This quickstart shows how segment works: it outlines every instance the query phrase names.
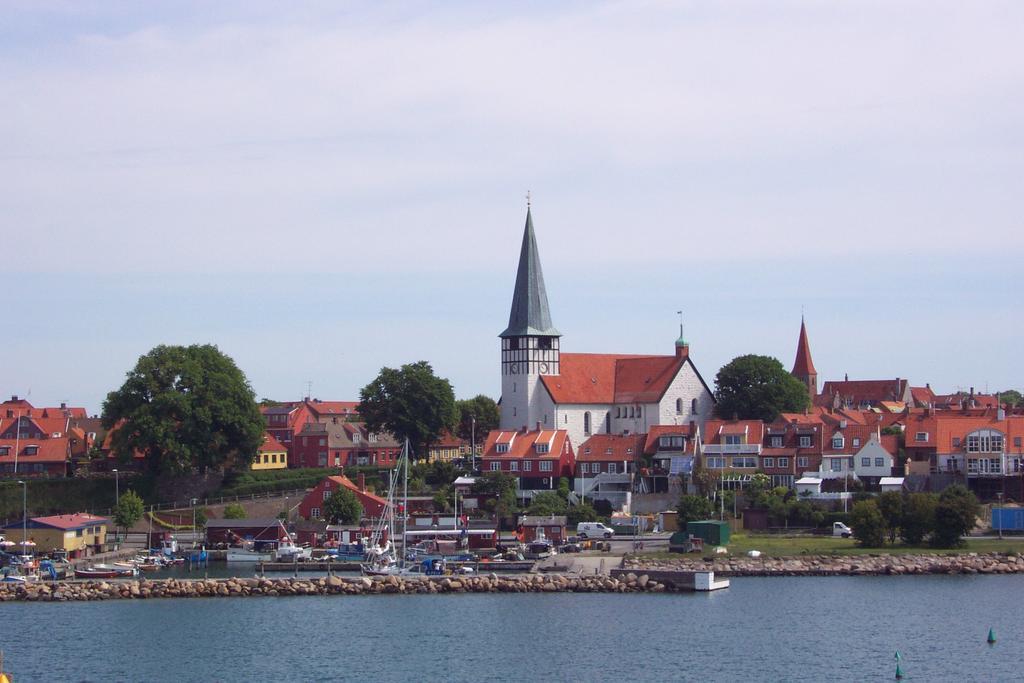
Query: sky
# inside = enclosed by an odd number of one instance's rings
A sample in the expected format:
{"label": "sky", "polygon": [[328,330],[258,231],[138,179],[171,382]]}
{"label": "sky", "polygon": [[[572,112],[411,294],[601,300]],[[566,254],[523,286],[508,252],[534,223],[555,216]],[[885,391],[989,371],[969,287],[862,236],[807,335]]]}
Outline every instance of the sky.
{"label": "sky", "polygon": [[1019,291],[1024,187],[1024,4],[1017,2],[664,2],[102,2],[0,1],[0,214],[7,306],[0,357],[0,391],[45,406],[65,401],[96,413],[142,354],[159,344],[213,343],[235,360],[259,396],[292,401],[310,392],[321,399],[353,400],[381,368],[427,359],[461,397],[500,393],[498,338],[507,321],[529,193],[552,313],[565,352],[672,353],[681,309],[694,363],[711,386],[719,367],[743,353],[772,355],[791,367],[803,312],[820,380],[903,378],[941,390],[1024,388],[1016,347],[1024,329]]}

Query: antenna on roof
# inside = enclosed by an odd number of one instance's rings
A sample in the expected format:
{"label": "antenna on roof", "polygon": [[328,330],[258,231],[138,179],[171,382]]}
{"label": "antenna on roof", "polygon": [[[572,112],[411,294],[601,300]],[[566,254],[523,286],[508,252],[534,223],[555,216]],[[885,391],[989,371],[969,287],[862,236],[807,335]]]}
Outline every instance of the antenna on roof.
{"label": "antenna on roof", "polygon": [[528,211],[531,207],[531,194],[529,190],[528,190],[526,194],[526,199]]}
{"label": "antenna on roof", "polygon": [[307,380],[306,384],[307,386],[306,399],[311,401],[312,397],[311,388],[312,384],[312,380]]}

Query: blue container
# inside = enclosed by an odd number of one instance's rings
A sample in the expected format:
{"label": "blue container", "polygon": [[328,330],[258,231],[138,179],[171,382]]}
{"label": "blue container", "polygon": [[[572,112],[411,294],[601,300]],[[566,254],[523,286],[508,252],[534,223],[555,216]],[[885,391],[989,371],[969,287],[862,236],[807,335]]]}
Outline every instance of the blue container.
{"label": "blue container", "polygon": [[992,512],[991,527],[993,531],[1024,531],[1024,508],[1001,508],[993,507]]}

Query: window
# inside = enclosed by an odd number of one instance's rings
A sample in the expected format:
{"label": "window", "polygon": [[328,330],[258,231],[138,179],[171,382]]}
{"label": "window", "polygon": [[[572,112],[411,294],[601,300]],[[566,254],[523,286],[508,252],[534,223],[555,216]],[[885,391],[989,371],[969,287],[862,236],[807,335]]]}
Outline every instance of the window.
{"label": "window", "polygon": [[10,447],[6,446],[0,446],[0,456],[4,456],[9,455],[10,451]]}
{"label": "window", "polygon": [[675,404],[675,409],[677,414],[682,414],[682,410],[683,402],[681,398],[677,398]]}
{"label": "window", "polygon": [[664,449],[671,449],[669,448],[682,449],[685,445],[685,441],[684,437],[678,436],[663,436],[659,438],[659,448]]}
{"label": "window", "polygon": [[552,472],[552,461],[540,461],[539,468],[540,472]]}
{"label": "window", "polygon": [[581,463],[580,466],[580,470],[581,474],[587,474],[589,471],[589,464],[587,463]]}
{"label": "window", "polygon": [[852,442],[853,447],[859,447],[861,442],[860,438],[854,438]]}
{"label": "window", "polygon": [[1013,438],[1013,446],[1016,448],[1021,448],[1022,446],[1022,437],[1018,436]]}
{"label": "window", "polygon": [[740,435],[725,435],[725,445],[741,445],[741,439]]}
{"label": "window", "polygon": [[[789,466],[789,457],[779,457],[777,462],[779,468],[785,468]],[[806,458],[803,459],[806,460]]]}
{"label": "window", "polygon": [[756,468],[756,458],[752,457],[743,456],[741,457],[732,457],[732,466],[739,468]]}
{"label": "window", "polygon": [[871,465],[871,458],[869,457],[862,457],[861,460],[861,466],[864,467],[870,467]]}
{"label": "window", "polygon": [[774,457],[764,457],[763,460],[763,466],[766,468],[775,468],[775,461]]}
{"label": "window", "polygon": [[884,467],[884,458],[882,457],[876,457],[874,460],[875,467]]}
{"label": "window", "polygon": [[803,448],[807,448],[811,447],[811,436],[799,436],[799,447]]}
{"label": "window", "polygon": [[620,418],[621,416],[621,408],[618,406],[617,405],[615,410],[616,414],[616,418]]}
{"label": "window", "polygon": [[77,529],[75,533],[76,537],[81,537],[83,536],[83,532],[84,530],[80,528],[81,529]]}
{"label": "window", "polygon": [[[809,460],[806,456],[802,456],[797,458],[797,463],[799,467],[807,467]],[[781,457],[780,460],[780,466],[782,466],[781,463]]]}
{"label": "window", "polygon": [[606,448],[605,453],[605,455],[613,455],[613,449],[611,448]]}
{"label": "window", "polygon": [[532,470],[532,461],[527,460],[523,462],[523,470],[527,472],[533,471]]}
{"label": "window", "polygon": [[844,446],[844,438],[841,436],[837,436],[832,438],[832,449],[842,449]]}
{"label": "window", "polygon": [[510,471],[515,472],[519,471],[519,463],[516,461],[511,461],[510,464]]}
{"label": "window", "polygon": [[591,414],[589,411],[584,413],[584,435],[591,435]]}
{"label": "window", "polygon": [[928,442],[928,432],[916,432],[914,440],[917,442]]}
{"label": "window", "polygon": [[545,454],[549,452],[549,444],[545,443],[535,443],[535,449],[536,453],[541,454]]}
{"label": "window", "polygon": [[830,458],[830,470],[833,472],[841,472],[843,468],[842,465],[842,458]]}
{"label": "window", "polygon": [[691,402],[691,414],[696,414],[697,412],[698,403],[696,398],[694,398]]}
{"label": "window", "polygon": [[781,448],[783,445],[783,436],[772,436],[770,439],[770,443],[771,447],[777,448]]}
{"label": "window", "polygon": [[312,507],[310,513],[311,518],[315,519],[319,519],[321,515],[321,512],[319,507]]}
{"label": "window", "polygon": [[720,456],[708,456],[707,459],[707,467],[714,469],[723,469],[725,466],[725,458]]}
{"label": "window", "polygon": [[332,491],[326,488],[323,492],[323,501],[326,501],[325,502],[331,497]]}
{"label": "window", "polygon": [[615,463],[608,463],[607,466],[607,472],[613,474],[617,472],[617,464]]}
{"label": "window", "polygon": [[38,452],[38,446],[34,445],[30,445],[25,447],[24,453],[26,456],[31,455],[36,455]]}
{"label": "window", "polygon": [[509,449],[509,443],[500,443],[496,445],[496,452],[499,454],[503,454],[508,453]]}
{"label": "window", "polygon": [[326,439],[324,438],[320,438],[319,441],[319,445],[321,446],[325,446],[326,444]]}
{"label": "window", "polygon": [[500,463],[495,461],[491,461],[493,462],[490,462],[490,471],[500,471]]}

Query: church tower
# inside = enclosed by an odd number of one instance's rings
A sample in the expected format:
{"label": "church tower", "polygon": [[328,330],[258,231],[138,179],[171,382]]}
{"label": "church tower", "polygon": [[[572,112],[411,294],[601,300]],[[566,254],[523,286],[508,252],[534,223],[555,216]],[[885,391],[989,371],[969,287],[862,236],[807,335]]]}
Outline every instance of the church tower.
{"label": "church tower", "polygon": [[560,334],[552,324],[530,208],[528,208],[508,326],[501,334],[501,370],[502,374],[501,429],[535,428],[537,422],[545,422],[538,404],[538,393],[542,391],[539,380],[542,375],[558,375],[560,358],[559,349]]}
{"label": "church tower", "polygon": [[810,351],[806,327],[802,315],[800,333],[799,337],[796,357],[791,374],[804,383],[807,387],[812,403],[817,394],[817,373],[813,363]]}

